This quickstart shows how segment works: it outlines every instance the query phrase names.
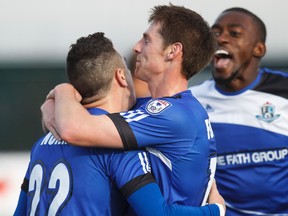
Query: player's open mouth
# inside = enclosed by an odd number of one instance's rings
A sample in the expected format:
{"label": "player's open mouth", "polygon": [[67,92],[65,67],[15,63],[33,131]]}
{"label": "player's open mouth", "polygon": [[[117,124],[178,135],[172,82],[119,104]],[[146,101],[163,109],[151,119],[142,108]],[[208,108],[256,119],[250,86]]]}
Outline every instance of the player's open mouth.
{"label": "player's open mouth", "polygon": [[232,59],[232,55],[227,51],[222,49],[220,49],[216,51],[214,57],[214,66],[218,68],[226,68],[231,60]]}

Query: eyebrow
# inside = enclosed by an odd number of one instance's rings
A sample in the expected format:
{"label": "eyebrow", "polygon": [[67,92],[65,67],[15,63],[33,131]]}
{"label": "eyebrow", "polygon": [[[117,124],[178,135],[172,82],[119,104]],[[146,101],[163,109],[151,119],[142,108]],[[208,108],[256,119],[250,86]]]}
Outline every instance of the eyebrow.
{"label": "eyebrow", "polygon": [[147,33],[143,33],[143,38],[146,38],[144,39],[149,38],[149,35]]}
{"label": "eyebrow", "polygon": [[[234,23],[230,23],[232,24],[228,24],[229,29],[230,28],[237,27],[245,28],[244,27],[242,24]],[[213,24],[211,28],[221,28],[221,26],[217,24],[214,24],[214,26]]]}

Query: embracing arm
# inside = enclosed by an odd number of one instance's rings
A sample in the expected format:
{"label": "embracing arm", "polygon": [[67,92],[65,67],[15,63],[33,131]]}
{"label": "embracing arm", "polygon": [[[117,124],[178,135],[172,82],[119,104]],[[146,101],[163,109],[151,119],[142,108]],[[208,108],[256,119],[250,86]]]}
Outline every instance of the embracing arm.
{"label": "embracing arm", "polygon": [[[72,85],[65,83],[57,86],[51,91],[47,97],[47,99],[41,107],[42,115],[44,123],[48,130],[52,132],[55,137],[60,137],[67,142],[81,146],[87,146],[119,148],[123,148],[123,146],[119,133],[110,118],[105,115],[96,116],[94,115],[90,115],[88,111],[80,104],[81,97]],[[55,107],[54,114],[51,110],[51,102],[48,100],[55,100]]]}
{"label": "embracing arm", "polygon": [[[215,190],[211,193],[214,193],[212,197],[214,197],[208,201],[212,203],[204,206],[199,207],[185,206],[173,204],[170,205],[166,203],[160,190],[158,185],[155,183],[151,183],[142,187],[129,196],[127,200],[128,200],[129,204],[133,209],[137,215],[143,216],[152,215],[182,215],[180,216],[189,215],[206,215],[224,216],[225,212],[223,199],[219,193]],[[222,208],[222,211],[219,209]],[[211,204],[216,203],[218,204]]]}
{"label": "embracing arm", "polygon": [[127,200],[130,206],[136,214],[141,216],[154,215],[160,215],[158,216],[167,215],[210,215],[225,216],[225,203],[223,198],[218,192],[216,184],[214,183],[210,192],[208,201],[210,205],[200,206],[202,207],[187,206],[175,204],[168,204],[160,190],[159,186],[151,173],[146,173],[138,176],[129,181],[119,188],[122,194]]}

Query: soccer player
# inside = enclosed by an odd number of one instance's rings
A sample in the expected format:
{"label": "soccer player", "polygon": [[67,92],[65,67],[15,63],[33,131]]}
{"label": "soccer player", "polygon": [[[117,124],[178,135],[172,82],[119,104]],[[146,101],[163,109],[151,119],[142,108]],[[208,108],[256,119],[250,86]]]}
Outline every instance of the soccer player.
{"label": "soccer player", "polygon": [[168,203],[173,203],[198,206],[205,204],[213,180],[216,166],[216,145],[213,132],[206,111],[187,88],[189,79],[207,65],[215,51],[215,41],[213,33],[204,19],[197,13],[187,8],[170,4],[155,6],[149,19],[150,27],[143,33],[143,37],[135,44],[136,62],[135,76],[148,84],[152,99],[138,103],[136,107],[128,112],[116,113],[108,115],[94,116],[89,115],[79,102],[81,98],[72,85],[64,84],[58,85],[54,90],[54,95],[47,96],[55,103],[55,123],[54,120],[54,109],[53,102],[48,101],[42,105],[43,119],[48,129],[54,133],[55,129],[62,139],[81,146],[92,146],[116,148],[123,148],[127,150],[136,149],[144,147],[148,150],[153,174],[160,187],[163,194]]}
{"label": "soccer player", "polygon": [[[150,172],[150,165],[145,151],[140,150],[126,152],[119,150],[92,148],[85,148],[73,146],[64,141],[57,141],[50,132],[37,141],[33,147],[29,166],[24,180],[18,205],[14,215],[65,215],[125,215],[128,206],[124,196],[137,215],[190,215],[195,214],[204,215],[208,214],[219,215],[219,210],[216,204],[197,208],[166,204],[160,190]],[[100,115],[128,109],[135,103],[135,94],[131,74],[121,56],[114,48],[112,42],[101,33],[97,33],[77,39],[77,43],[72,45],[67,57],[67,75],[72,85],[79,91],[83,98],[81,103],[91,115]],[[217,196],[217,187],[211,195],[210,201],[221,201],[221,197]]]}
{"label": "soccer player", "polygon": [[218,48],[212,61],[212,73],[213,79],[209,80],[198,86],[191,87],[191,91],[207,110],[212,122],[212,126],[217,140],[218,158],[216,177],[218,187],[227,204],[227,215],[288,215],[288,134],[288,73],[260,67],[261,61],[266,51],[265,41],[266,37],[266,27],[262,20],[251,12],[243,8],[229,8],[221,13],[212,26],[218,44]]}

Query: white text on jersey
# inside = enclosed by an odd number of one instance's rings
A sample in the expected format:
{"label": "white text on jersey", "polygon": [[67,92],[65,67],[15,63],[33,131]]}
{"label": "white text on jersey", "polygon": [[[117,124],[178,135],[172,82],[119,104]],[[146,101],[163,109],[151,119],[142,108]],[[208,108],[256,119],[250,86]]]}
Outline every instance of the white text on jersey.
{"label": "white text on jersey", "polygon": [[50,131],[44,138],[40,144],[41,145],[64,145],[68,143],[62,140],[60,141],[56,139],[55,138]]}
{"label": "white text on jersey", "polygon": [[209,140],[210,139],[214,138],[214,133],[212,129],[211,124],[208,118],[207,120],[206,118],[205,122],[207,130],[207,135]]}

